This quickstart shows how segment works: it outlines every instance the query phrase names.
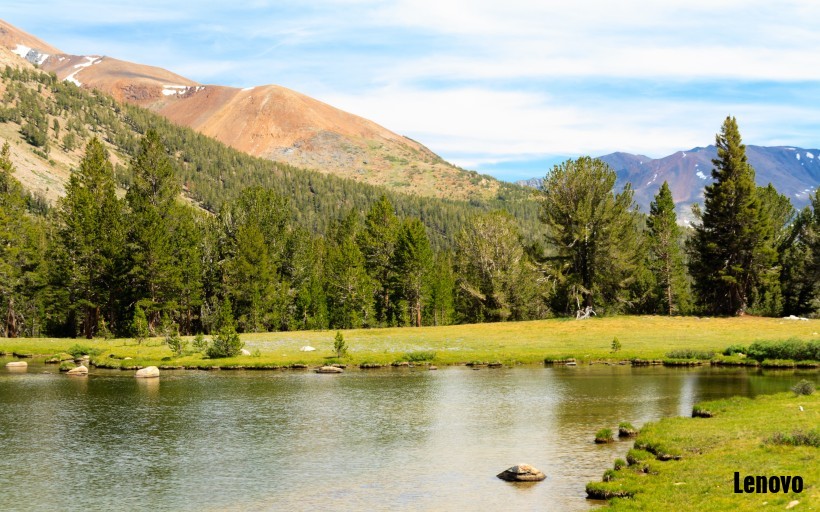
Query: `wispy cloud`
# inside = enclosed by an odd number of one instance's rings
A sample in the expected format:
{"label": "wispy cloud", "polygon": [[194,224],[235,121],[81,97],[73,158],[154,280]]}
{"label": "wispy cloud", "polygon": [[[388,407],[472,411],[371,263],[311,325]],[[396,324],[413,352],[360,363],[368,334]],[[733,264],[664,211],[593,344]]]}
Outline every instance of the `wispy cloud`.
{"label": "wispy cloud", "polygon": [[[11,0],[4,5],[4,19],[68,51],[95,53],[161,66],[201,82],[240,86],[279,83],[375,121],[422,142],[441,155],[468,168],[486,169],[500,176],[526,173],[526,161],[537,167],[554,158],[619,150],[662,156],[668,152],[711,143],[725,114],[737,116],[747,143],[820,146],[820,106],[816,106],[820,86],[820,29],[820,3],[809,1],[714,0],[533,2],[522,0],[393,0],[250,1],[240,5],[214,0],[169,3],[157,0],[144,0],[139,3],[83,0],[76,2],[41,0],[35,11],[27,1]],[[532,168],[533,175],[543,174],[543,168]]]}

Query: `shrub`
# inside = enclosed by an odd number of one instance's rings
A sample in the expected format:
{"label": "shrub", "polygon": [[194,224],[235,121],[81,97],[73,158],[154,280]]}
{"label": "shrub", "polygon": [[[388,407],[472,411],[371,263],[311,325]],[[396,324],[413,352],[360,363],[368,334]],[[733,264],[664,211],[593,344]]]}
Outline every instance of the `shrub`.
{"label": "shrub", "polygon": [[810,446],[820,448],[820,429],[814,429],[806,432],[796,431],[791,434],[786,434],[778,432],[768,439],[767,442],[771,444],[798,446]]}
{"label": "shrub", "polygon": [[614,441],[613,433],[611,429],[607,428],[603,428],[598,431],[595,435],[595,443],[601,444],[605,443],[609,443]]}
{"label": "shrub", "polygon": [[221,330],[213,339],[211,344],[206,351],[206,355],[210,358],[224,358],[237,356],[240,352],[244,345],[233,327],[229,326]]}
{"label": "shrub", "polygon": [[74,357],[74,358],[78,358],[86,355],[91,356],[95,356],[100,354],[102,350],[78,344],[75,344],[66,351]]}
{"label": "shrub", "polygon": [[409,362],[425,362],[434,360],[436,356],[436,351],[415,351],[406,353],[404,359]]}
{"label": "shrub", "polygon": [[793,386],[791,389],[796,395],[812,395],[815,391],[815,385],[813,382],[803,379]]}
{"label": "shrub", "polygon": [[208,345],[208,341],[207,341],[202,333],[197,333],[193,340],[193,346],[195,350],[199,352],[203,352],[207,349]]}
{"label": "shrub", "polygon": [[619,352],[622,347],[621,343],[618,339],[617,337],[614,337],[611,343],[611,351],[614,353]]}
{"label": "shrub", "polygon": [[790,339],[777,342],[755,342],[749,346],[747,356],[760,361],[767,359],[778,360],[820,360],[820,341],[816,340],[808,341],[803,341],[795,339]]}
{"label": "shrub", "polygon": [[666,357],[670,359],[686,359],[709,360],[714,357],[715,353],[711,351],[702,351],[691,349],[682,349],[676,350],[667,353]]}
{"label": "shrub", "polygon": [[748,350],[746,346],[740,345],[731,345],[723,351],[723,355],[728,356],[739,354],[746,354]]}
{"label": "shrub", "polygon": [[338,330],[334,339],[334,349],[337,358],[344,357],[347,353],[348,346],[344,340],[343,334]]}

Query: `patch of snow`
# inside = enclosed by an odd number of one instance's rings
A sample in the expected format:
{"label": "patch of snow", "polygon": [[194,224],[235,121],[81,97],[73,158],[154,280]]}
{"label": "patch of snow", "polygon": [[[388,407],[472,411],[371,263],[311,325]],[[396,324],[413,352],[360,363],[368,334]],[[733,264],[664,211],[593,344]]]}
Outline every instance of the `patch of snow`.
{"label": "patch of snow", "polygon": [[796,149],[792,147],[787,147],[784,149],[791,151],[795,151]]}
{"label": "patch of snow", "polygon": [[796,159],[799,160],[801,159],[799,152],[797,155],[796,153]]}
{"label": "patch of snow", "polygon": [[807,158],[813,159],[815,158],[814,154],[810,152],[806,152],[805,154]]}
{"label": "patch of snow", "polygon": [[241,89],[241,91],[250,91],[256,88],[254,87],[249,87]]}
{"label": "patch of snow", "polygon": [[40,53],[39,51],[31,48],[22,44],[17,44],[15,49],[12,52],[34,64],[41,65],[49,56],[49,54]]}
{"label": "patch of snow", "polygon": [[166,96],[181,95],[187,94],[190,91],[198,92],[204,89],[204,86],[197,86],[171,85],[164,85],[163,87],[162,94]]}
{"label": "patch of snow", "polygon": [[699,178],[705,180],[709,178],[705,175],[704,175],[702,171],[698,170],[698,171],[696,174]]}
{"label": "patch of snow", "polygon": [[686,156],[687,156],[685,152],[682,152],[682,158],[686,158]]}
{"label": "patch of snow", "polygon": [[798,193],[796,193],[794,194],[796,198],[800,198],[800,194]]}
{"label": "patch of snow", "polygon": [[15,49],[11,51],[24,59],[30,50],[31,52],[31,48],[21,44],[17,44]]}
{"label": "patch of snow", "polygon": [[81,88],[82,84],[75,76],[83,69],[98,63],[104,59],[102,57],[92,56],[85,56],[86,62],[82,62],[78,64],[74,65],[75,71],[66,77],[64,80],[73,83]]}

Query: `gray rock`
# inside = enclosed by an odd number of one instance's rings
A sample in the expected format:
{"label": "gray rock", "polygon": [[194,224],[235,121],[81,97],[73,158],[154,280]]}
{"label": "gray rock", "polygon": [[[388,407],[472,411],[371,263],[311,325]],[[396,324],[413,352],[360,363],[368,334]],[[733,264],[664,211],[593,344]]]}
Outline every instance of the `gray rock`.
{"label": "gray rock", "polygon": [[71,369],[67,372],[67,375],[87,375],[88,373],[88,369],[85,365],[81,365]]}
{"label": "gray rock", "polygon": [[13,361],[5,364],[6,369],[7,368],[27,368],[28,364],[24,361]]}
{"label": "gray rock", "polygon": [[517,464],[498,474],[497,477],[503,480],[511,482],[532,482],[544,480],[546,477],[543,472],[528,464]]}
{"label": "gray rock", "polygon": [[150,367],[143,368],[139,370],[135,373],[135,378],[159,378],[160,374],[158,367],[154,366],[148,366]]}
{"label": "gray rock", "polygon": [[329,374],[335,374],[342,373],[345,371],[341,368],[340,368],[332,366],[323,366],[323,367],[316,369],[316,373]]}

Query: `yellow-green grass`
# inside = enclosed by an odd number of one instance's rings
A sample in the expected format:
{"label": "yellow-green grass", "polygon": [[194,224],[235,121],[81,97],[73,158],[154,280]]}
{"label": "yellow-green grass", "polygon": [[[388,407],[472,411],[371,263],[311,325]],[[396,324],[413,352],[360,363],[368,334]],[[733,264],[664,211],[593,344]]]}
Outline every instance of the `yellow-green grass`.
{"label": "yellow-green grass", "polygon": [[[610,503],[613,510],[679,511],[684,510],[713,511],[730,510],[735,511],[767,509],[784,510],[788,504],[796,500],[801,503],[794,510],[817,510],[820,506],[820,448],[813,446],[791,446],[771,442],[775,434],[807,433],[820,427],[820,393],[808,396],[782,393],[749,399],[738,397],[700,404],[700,408],[709,410],[715,415],[710,418],[668,418],[644,426],[635,443],[636,448],[645,448],[657,453],[680,456],[680,460],[659,461],[652,455],[640,451],[630,452],[632,460],[645,458],[637,464],[606,472],[607,482],[592,482],[587,488],[612,491],[627,490],[635,495],[631,498],[615,498]],[[735,493],[734,473],[739,472],[739,489],[744,490],[745,477],[799,476],[803,481],[802,492]]]}
{"label": "yellow-green grass", "polygon": [[[432,364],[446,365],[473,362],[500,362],[506,364],[539,364],[546,358],[574,357],[580,361],[595,360],[660,359],[671,350],[688,349],[721,351],[729,345],[790,339],[808,340],[819,339],[820,320],[802,321],[753,317],[731,318],[663,317],[659,316],[619,316],[584,320],[556,319],[537,321],[410,328],[361,329],[342,331],[348,348],[348,356],[339,362],[355,365],[367,362],[385,364],[408,359],[408,353],[433,352]],[[126,365],[231,366],[284,366],[296,363],[315,365],[327,362],[334,356],[333,347],[335,331],[299,331],[295,332],[251,333],[241,335],[245,348],[259,355],[209,360],[199,353],[175,357],[159,338],[152,338],[139,345],[132,339],[101,340],[38,338],[0,339],[0,351],[50,355],[65,351],[75,344],[98,348],[102,352],[95,358],[117,365],[120,358],[133,357]],[[621,342],[621,349],[614,354],[611,349],[614,336]],[[299,351],[305,344],[317,348],[315,352]]]}

